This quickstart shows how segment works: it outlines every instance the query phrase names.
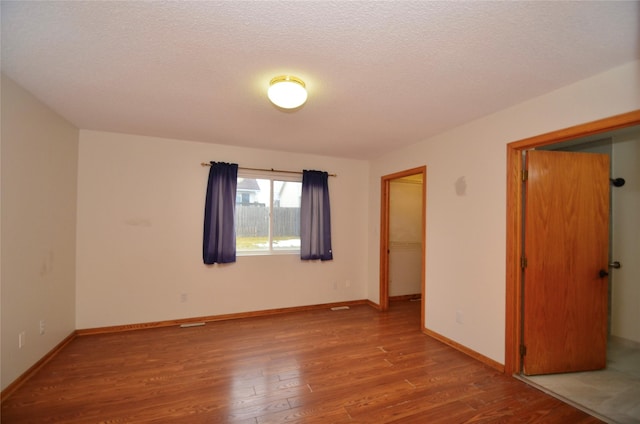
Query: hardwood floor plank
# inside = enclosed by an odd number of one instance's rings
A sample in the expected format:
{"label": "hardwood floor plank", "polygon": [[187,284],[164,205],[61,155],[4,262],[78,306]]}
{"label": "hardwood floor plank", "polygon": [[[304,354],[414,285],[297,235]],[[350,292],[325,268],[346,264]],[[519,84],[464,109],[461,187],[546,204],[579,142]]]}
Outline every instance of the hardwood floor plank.
{"label": "hardwood floor plank", "polygon": [[1,423],[225,423],[248,424],[281,423],[484,423],[516,422],[533,423],[597,423],[597,419],[495,370],[420,332],[420,302],[399,301],[392,303],[388,312],[380,312],[366,305],[338,311],[310,310],[287,314],[208,323],[204,326],[187,328],[164,327],[109,334],[96,334],[77,337],[2,402]]}

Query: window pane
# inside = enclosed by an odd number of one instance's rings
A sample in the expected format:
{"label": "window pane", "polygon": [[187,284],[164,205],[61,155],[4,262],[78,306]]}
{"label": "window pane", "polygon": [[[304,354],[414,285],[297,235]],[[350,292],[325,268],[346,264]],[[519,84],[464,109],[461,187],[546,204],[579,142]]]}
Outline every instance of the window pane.
{"label": "window pane", "polygon": [[244,178],[238,178],[236,201],[236,251],[265,251],[269,250],[269,214],[270,192],[270,180],[266,179]]}
{"label": "window pane", "polygon": [[273,226],[272,230],[273,250],[300,250],[300,218],[301,182],[283,181],[274,181],[274,189]]}
{"label": "window pane", "polygon": [[268,178],[257,178],[253,176],[238,176],[236,199],[236,251],[248,253],[266,253],[274,251],[300,251],[300,207],[302,183],[298,181],[292,181],[272,180]]}

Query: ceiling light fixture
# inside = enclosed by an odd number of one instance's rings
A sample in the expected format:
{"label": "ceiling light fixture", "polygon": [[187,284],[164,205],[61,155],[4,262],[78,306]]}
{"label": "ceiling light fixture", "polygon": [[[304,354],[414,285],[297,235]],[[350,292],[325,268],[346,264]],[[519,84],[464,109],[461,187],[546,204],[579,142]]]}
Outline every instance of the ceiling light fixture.
{"label": "ceiling light fixture", "polygon": [[288,109],[293,109],[299,107],[305,103],[307,99],[307,93],[305,83],[301,79],[294,76],[286,75],[274,77],[270,82],[270,86],[267,93],[270,101],[275,105],[281,108]]}

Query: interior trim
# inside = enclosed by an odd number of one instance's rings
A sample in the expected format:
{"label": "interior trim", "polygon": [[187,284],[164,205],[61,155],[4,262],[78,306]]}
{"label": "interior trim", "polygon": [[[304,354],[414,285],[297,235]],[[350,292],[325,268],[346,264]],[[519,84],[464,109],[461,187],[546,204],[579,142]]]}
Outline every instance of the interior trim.
{"label": "interior trim", "polygon": [[380,306],[367,299],[358,300],[301,306],[297,307],[281,308],[258,311],[189,318],[173,320],[114,326],[83,329],[75,330],[32,366],[4,389],[1,393],[2,402],[14,392],[18,388],[32,377],[48,362],[53,358],[66,346],[78,336],[115,333],[130,331],[164,327],[203,322],[210,322],[254,317],[267,316],[287,313],[332,308],[332,307],[366,305],[378,310],[380,310]]}
{"label": "interior trim", "polygon": [[417,294],[400,295],[396,296],[390,296],[389,299],[390,302],[397,301],[415,301],[422,298],[420,293],[415,293]]}
{"label": "interior trim", "polygon": [[446,337],[438,333],[431,330],[425,328],[422,332],[427,335],[457,350],[502,373],[505,373],[504,365],[469,348]]}
{"label": "interior trim", "polygon": [[427,169],[426,165],[386,175],[381,177],[380,224],[380,243],[379,260],[380,264],[379,273],[379,300],[380,310],[385,311],[389,308],[389,284],[388,279],[389,275],[389,206],[390,184],[392,180],[418,174],[422,175],[422,227],[421,278],[421,292],[422,296],[421,305],[421,328],[425,330],[425,321],[426,275],[425,267],[426,259],[426,201]]}
{"label": "interior trim", "polygon": [[239,319],[275,315],[293,312],[297,312],[322,309],[345,306],[367,305],[375,307],[369,300],[358,300],[301,306],[263,310],[228,314],[214,315],[162,321],[122,325],[92,328],[75,330],[78,336],[98,334],[114,333],[138,330],[174,326],[178,325]]}
{"label": "interior trim", "polygon": [[33,376],[47,363],[52,359],[66,346],[73,340],[76,338],[76,332],[74,331],[66,337],[32,366],[10,384],[1,392],[0,396],[2,400],[2,403],[16,390]]}

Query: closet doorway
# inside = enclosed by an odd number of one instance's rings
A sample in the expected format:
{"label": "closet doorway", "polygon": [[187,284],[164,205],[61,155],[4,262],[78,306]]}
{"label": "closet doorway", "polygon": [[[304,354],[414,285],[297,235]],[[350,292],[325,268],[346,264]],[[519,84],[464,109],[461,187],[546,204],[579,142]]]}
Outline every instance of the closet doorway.
{"label": "closet doorway", "polygon": [[426,183],[426,167],[422,166],[381,177],[380,286],[380,308],[383,312],[388,309],[390,299],[407,299],[421,302],[421,328],[424,329],[425,273]]}

